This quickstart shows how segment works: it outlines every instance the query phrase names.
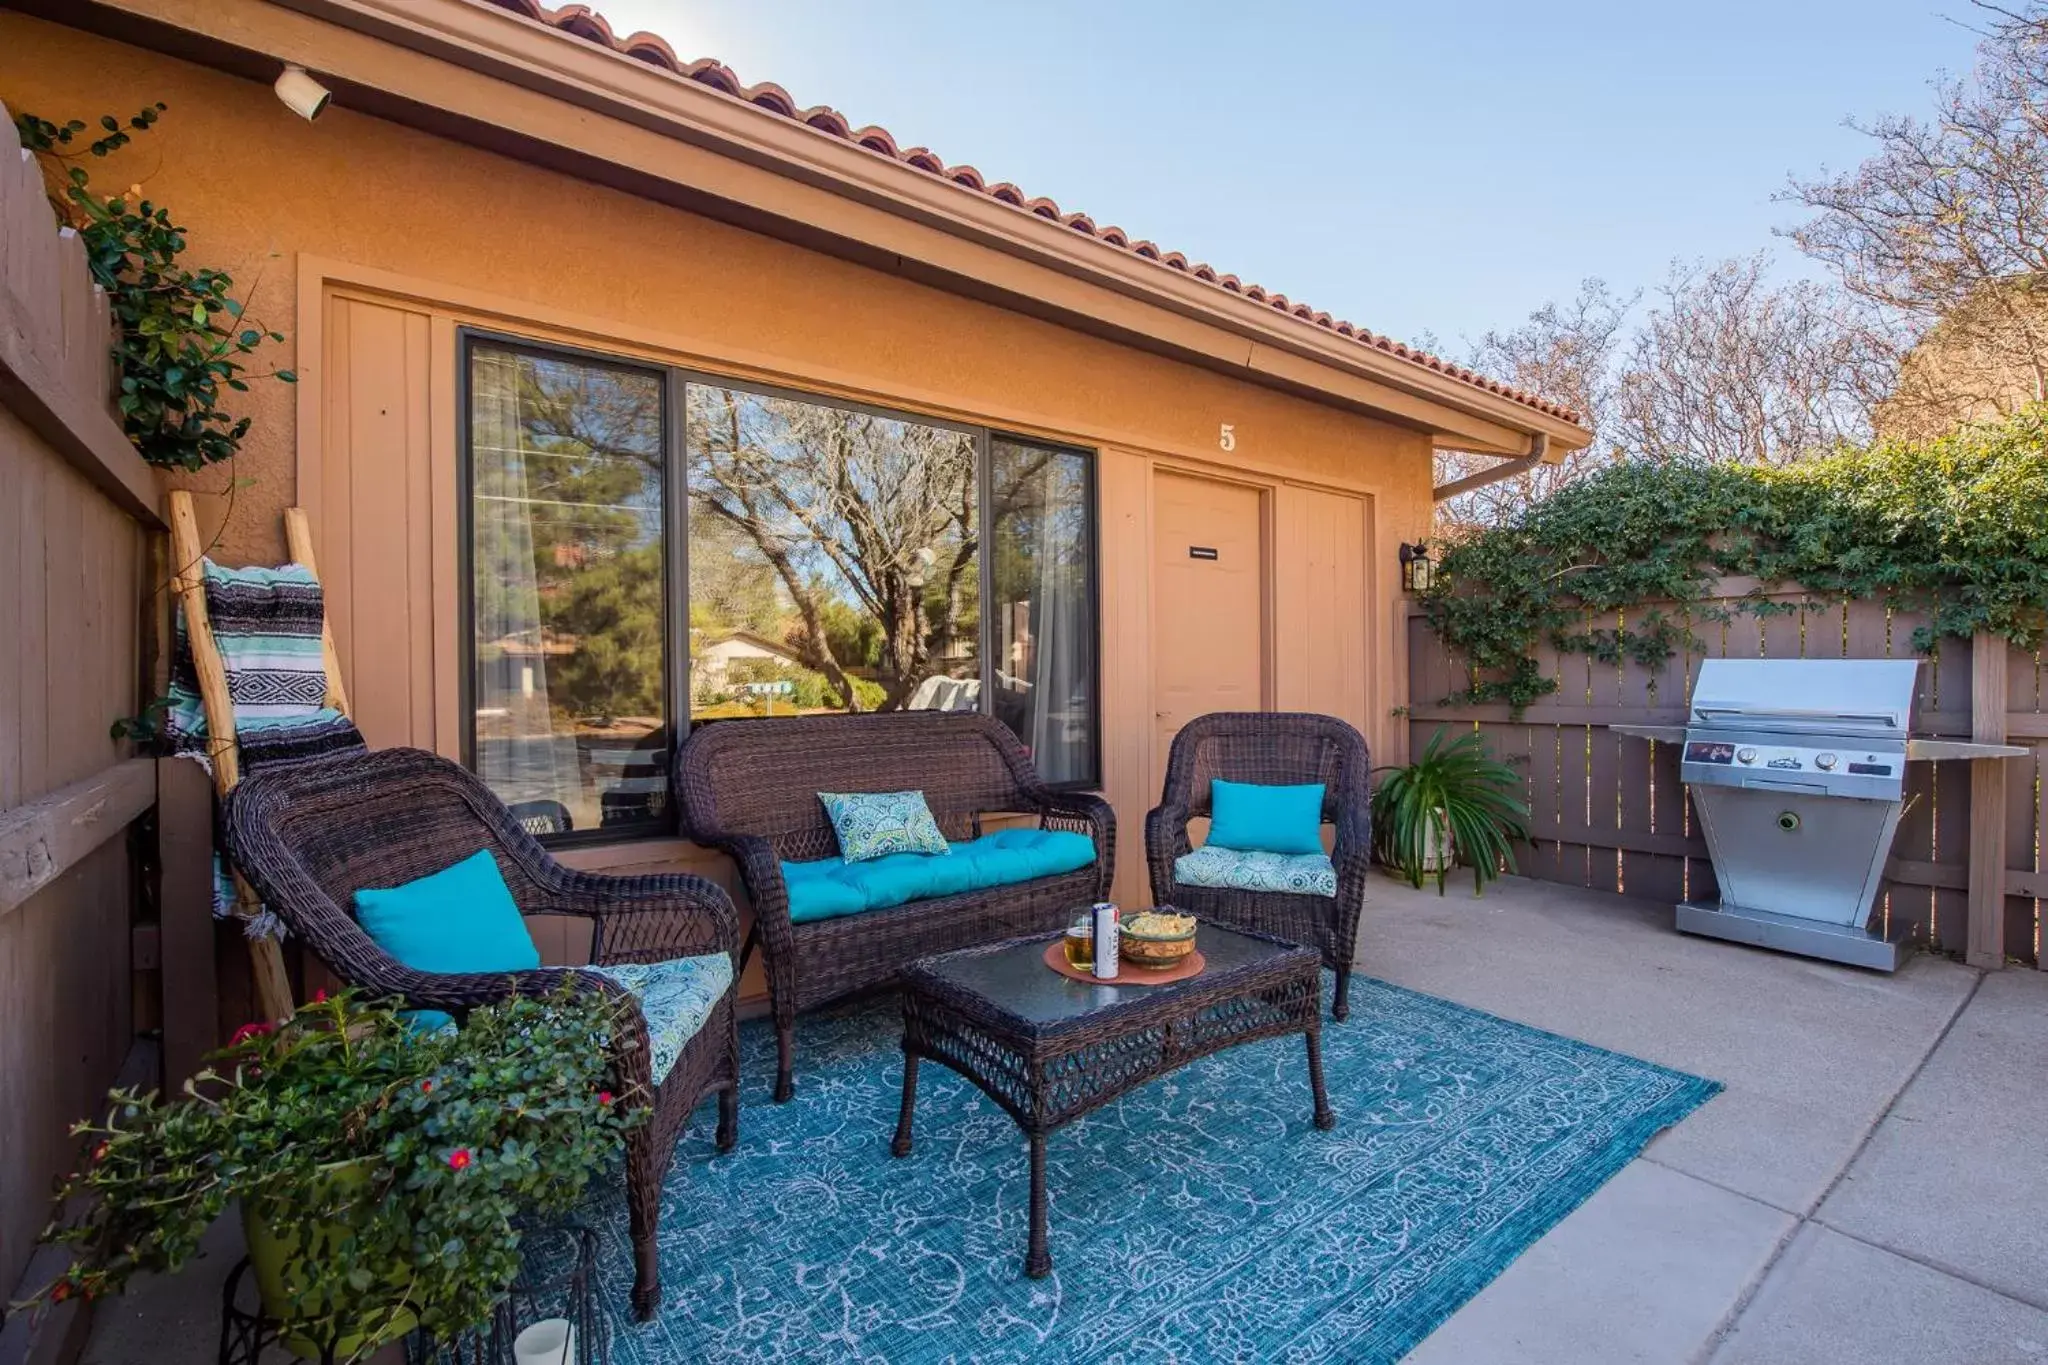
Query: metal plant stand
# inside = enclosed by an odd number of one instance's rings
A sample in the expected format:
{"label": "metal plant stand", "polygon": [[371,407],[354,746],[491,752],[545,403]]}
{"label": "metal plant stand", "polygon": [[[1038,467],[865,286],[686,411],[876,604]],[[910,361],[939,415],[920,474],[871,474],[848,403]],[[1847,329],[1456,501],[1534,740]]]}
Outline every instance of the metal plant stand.
{"label": "metal plant stand", "polygon": [[594,1232],[578,1223],[526,1229],[522,1237],[522,1274],[495,1311],[490,1323],[445,1344],[435,1344],[416,1335],[407,1350],[408,1365],[514,1365],[513,1343],[521,1331],[551,1317],[566,1319],[574,1326],[575,1346],[567,1365],[609,1365],[609,1325],[597,1301],[595,1278],[597,1239]]}
{"label": "metal plant stand", "polygon": [[[223,1312],[217,1359],[219,1365],[264,1365],[266,1358],[274,1362],[283,1351],[296,1360],[306,1359],[285,1345],[280,1325],[262,1312],[249,1259],[245,1255],[232,1269],[223,1286]],[[330,1345],[321,1349],[317,1358],[319,1365],[336,1365],[347,1358]],[[250,1287],[246,1295],[241,1291],[245,1281]],[[251,1306],[244,1306],[244,1299],[252,1301]]]}
{"label": "metal plant stand", "polygon": [[[404,1352],[408,1365],[513,1365],[513,1342],[522,1330],[548,1318],[566,1318],[575,1328],[575,1348],[568,1365],[608,1365],[610,1332],[595,1292],[596,1235],[577,1223],[525,1230],[522,1236],[523,1271],[486,1325],[447,1343],[436,1343],[417,1331],[406,1340]],[[255,1300],[254,1279],[246,1256],[233,1268],[223,1288],[223,1312],[218,1365],[263,1365],[266,1352],[283,1342],[279,1324],[264,1315],[259,1305],[245,1306],[243,1300]],[[331,1349],[322,1352],[321,1365],[331,1365],[337,1358]]]}
{"label": "metal plant stand", "polygon": [[245,1256],[232,1269],[223,1287],[223,1313],[217,1365],[258,1365],[267,1347],[279,1339],[276,1324],[262,1314],[260,1308],[244,1309],[238,1301],[240,1286],[250,1270],[250,1262]]}

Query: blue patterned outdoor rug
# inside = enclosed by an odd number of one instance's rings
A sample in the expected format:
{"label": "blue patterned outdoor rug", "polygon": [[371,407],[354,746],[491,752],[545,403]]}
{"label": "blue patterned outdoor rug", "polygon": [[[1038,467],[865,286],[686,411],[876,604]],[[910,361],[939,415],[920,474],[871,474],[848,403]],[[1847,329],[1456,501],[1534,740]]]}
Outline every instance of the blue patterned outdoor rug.
{"label": "blue patterned outdoor rug", "polygon": [[888,1153],[901,1091],[900,1020],[890,999],[804,1017],[798,1025],[797,1096],[783,1107],[770,1103],[774,1037],[763,1023],[743,1028],[741,1146],[727,1158],[712,1154],[708,1107],[677,1152],[660,1229],[665,1298],[656,1322],[630,1322],[632,1259],[618,1182],[592,1214],[602,1234],[601,1289],[615,1324],[611,1359],[629,1365],[693,1362],[1396,1361],[1630,1160],[1652,1136],[1715,1095],[1720,1085],[1369,979],[1357,979],[1350,1021],[1323,1025],[1327,1083],[1339,1126],[1316,1131],[1300,1037],[1242,1046],[1186,1067],[1053,1134],[1047,1147],[1053,1275],[1034,1283],[1021,1275],[1027,1224],[1027,1145],[1011,1119],[955,1072],[929,1062],[921,1070],[914,1153],[898,1161]]}

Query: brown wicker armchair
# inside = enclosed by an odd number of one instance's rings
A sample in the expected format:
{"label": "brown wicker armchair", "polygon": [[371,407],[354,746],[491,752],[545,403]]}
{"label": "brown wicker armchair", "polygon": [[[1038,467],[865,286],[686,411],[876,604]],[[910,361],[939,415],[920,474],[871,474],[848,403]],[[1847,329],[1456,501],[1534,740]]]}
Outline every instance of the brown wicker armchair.
{"label": "brown wicker armchair", "polygon": [[[1092,795],[1054,792],[1040,779],[1015,736],[999,720],[976,713],[916,713],[723,721],[700,728],[683,747],[674,771],[677,800],[686,836],[727,853],[739,867],[755,911],[747,949],[760,944],[780,1049],[775,1100],[791,1096],[794,1017],[799,1011],[892,980],[903,965],[922,956],[1062,927],[1078,908],[1106,897],[1113,873],[1115,821],[1108,803]],[[792,923],[781,862],[823,859],[838,854],[837,838],[817,796],[820,791],[921,790],[947,840],[977,837],[984,813],[1035,815],[1041,827],[1090,834],[1096,849],[1095,862],[1073,872],[807,923]]]}
{"label": "brown wicker armchair", "polygon": [[[591,920],[591,961],[606,965],[724,952],[738,959],[737,918],[726,892],[709,881],[689,875],[614,877],[575,872],[554,861],[480,780],[461,767],[429,752],[400,748],[249,776],[231,795],[224,818],[231,855],[267,905],[346,984],[374,996],[400,997],[411,1007],[456,1012],[505,998],[509,985],[523,995],[546,995],[570,980],[584,988],[624,994],[614,982],[574,968],[546,968],[514,974],[430,974],[411,969],[386,953],[359,927],[349,910],[357,889],[393,886],[437,871],[483,848],[491,849],[516,903],[526,915],[567,915]],[[737,1032],[733,989],[729,988],[657,1089],[652,1088],[646,1022],[634,1009],[631,1035],[619,1041],[618,1067],[624,1083],[652,1096],[652,1116],[628,1140],[626,1172],[636,1268],[633,1308],[643,1321],[653,1316],[660,1289],[655,1240],[662,1184],[678,1138],[702,1098],[718,1093],[717,1148],[730,1151],[737,1138]]]}
{"label": "brown wicker armchair", "polygon": [[[1332,1016],[1340,1022],[1348,1017],[1348,992],[1358,924],[1370,862],[1370,766],[1366,742],[1354,727],[1336,718],[1317,714],[1240,712],[1207,714],[1183,726],[1173,740],[1161,804],[1146,817],[1146,845],[1152,897],[1200,916],[1316,947],[1337,977]],[[1188,821],[1209,815],[1212,779],[1264,784],[1324,784],[1323,821],[1336,826],[1332,855],[1337,885],[1336,898],[1189,885],[1175,879],[1175,861],[1191,851]]]}

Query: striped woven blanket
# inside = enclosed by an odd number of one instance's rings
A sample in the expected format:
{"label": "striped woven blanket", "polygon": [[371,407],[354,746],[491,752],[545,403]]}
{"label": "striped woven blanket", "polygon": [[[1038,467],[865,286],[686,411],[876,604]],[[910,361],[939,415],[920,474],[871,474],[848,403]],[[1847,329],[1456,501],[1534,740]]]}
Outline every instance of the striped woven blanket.
{"label": "striped woven blanket", "polygon": [[[209,621],[227,674],[244,774],[365,748],[361,734],[341,712],[325,706],[327,682],[322,651],[322,588],[310,572],[298,565],[228,569],[208,561],[202,565]],[[178,616],[166,729],[174,752],[204,758],[208,742],[206,719],[182,610]]]}
{"label": "striped woven blanket", "polygon": [[[228,569],[206,560],[202,571],[209,623],[227,675],[243,775],[365,749],[363,738],[346,716],[325,705],[327,686],[322,643],[323,601],[319,581],[300,565]],[[165,730],[173,752],[210,766],[208,727],[182,608],[178,613]],[[234,909],[235,892],[217,852],[215,863],[215,913],[224,917]],[[246,927],[251,937],[281,937],[281,927],[266,910]]]}

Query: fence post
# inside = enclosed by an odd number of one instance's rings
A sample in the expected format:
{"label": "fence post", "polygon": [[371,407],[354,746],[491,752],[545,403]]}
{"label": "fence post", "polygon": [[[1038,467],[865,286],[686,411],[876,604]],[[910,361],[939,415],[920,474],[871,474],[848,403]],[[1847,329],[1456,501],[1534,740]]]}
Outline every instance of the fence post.
{"label": "fence post", "polygon": [[[1974,759],[1971,764],[1970,833],[1968,872],[1968,912],[1966,959],[1970,965],[1989,970],[2001,969],[2005,962],[2006,800],[2004,759]],[[1971,714],[1972,740],[1982,743],[2005,743],[2008,696],[2007,646],[2004,638],[1984,631],[1973,636]]]}
{"label": "fence post", "polygon": [[197,763],[183,758],[158,759],[158,861],[164,1045],[164,1076],[167,1090],[174,1090],[203,1066],[202,1058],[219,1044],[213,873],[213,794],[211,777]]}

